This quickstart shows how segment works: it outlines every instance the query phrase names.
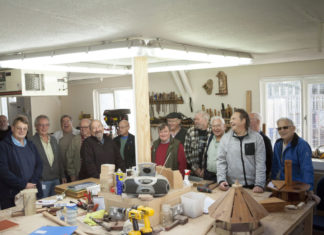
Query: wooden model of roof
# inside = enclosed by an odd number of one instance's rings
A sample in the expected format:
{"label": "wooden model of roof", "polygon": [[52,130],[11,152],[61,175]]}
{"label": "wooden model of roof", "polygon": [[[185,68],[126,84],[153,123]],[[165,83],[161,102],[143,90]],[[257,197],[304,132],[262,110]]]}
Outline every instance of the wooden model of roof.
{"label": "wooden model of roof", "polygon": [[255,224],[259,222],[263,218],[269,214],[266,209],[255,200],[248,192],[243,189],[242,185],[235,183],[223,197],[220,198],[212,204],[209,208],[209,212],[210,216],[216,219],[216,222],[220,221],[231,224],[236,224],[251,223]]}

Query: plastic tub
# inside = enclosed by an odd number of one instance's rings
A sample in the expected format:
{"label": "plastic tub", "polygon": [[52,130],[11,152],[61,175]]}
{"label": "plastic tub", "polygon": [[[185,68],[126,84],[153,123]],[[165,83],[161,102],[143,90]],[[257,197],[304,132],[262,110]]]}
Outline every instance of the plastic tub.
{"label": "plastic tub", "polygon": [[204,201],[206,196],[204,194],[195,192],[188,192],[188,193],[181,195],[181,203],[183,206],[185,215],[190,217],[193,218],[197,217],[203,214]]}

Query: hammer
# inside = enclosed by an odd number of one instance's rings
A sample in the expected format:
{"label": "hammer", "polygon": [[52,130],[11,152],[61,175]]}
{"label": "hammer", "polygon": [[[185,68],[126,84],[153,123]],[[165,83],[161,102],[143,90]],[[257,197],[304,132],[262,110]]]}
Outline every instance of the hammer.
{"label": "hammer", "polygon": [[183,225],[187,223],[188,221],[188,217],[186,216],[181,215],[177,215],[174,217],[175,221],[166,227],[165,226],[165,231],[169,231],[170,230],[179,224]]}
{"label": "hammer", "polygon": [[206,184],[202,186],[197,186],[197,190],[200,192],[212,193],[212,190],[215,189],[218,185],[218,183],[216,182],[211,182],[213,183]]}

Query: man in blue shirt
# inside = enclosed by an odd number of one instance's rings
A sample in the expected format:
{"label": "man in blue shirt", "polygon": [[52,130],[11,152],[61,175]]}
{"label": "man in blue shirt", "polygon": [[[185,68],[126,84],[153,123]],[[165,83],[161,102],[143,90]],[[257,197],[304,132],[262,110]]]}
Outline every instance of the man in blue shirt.
{"label": "man in blue shirt", "polygon": [[0,142],[0,204],[2,209],[4,209],[15,206],[14,199],[16,194],[18,194],[21,190],[25,189],[38,188],[37,198],[41,198],[43,194],[40,179],[43,170],[42,161],[34,144],[25,138],[28,130],[28,119],[23,116],[19,116],[13,121],[12,130],[12,134],[7,136],[4,140]]}
{"label": "man in blue shirt", "polygon": [[314,178],[314,174],[312,162],[312,152],[309,144],[295,133],[296,128],[292,120],[285,118],[280,118],[277,122],[277,129],[281,138],[276,141],[274,148],[274,156],[272,166],[271,178],[276,179],[285,180],[285,174],[284,170],[285,166],[285,160],[292,160],[292,177],[293,181],[297,181],[309,184],[311,186],[310,190],[313,190]]}

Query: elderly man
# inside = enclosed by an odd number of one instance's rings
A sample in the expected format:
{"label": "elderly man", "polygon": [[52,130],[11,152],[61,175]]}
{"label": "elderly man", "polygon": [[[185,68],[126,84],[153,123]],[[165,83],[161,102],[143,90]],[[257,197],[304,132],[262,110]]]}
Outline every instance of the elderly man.
{"label": "elderly man", "polygon": [[183,146],[180,141],[174,138],[170,134],[170,130],[168,124],[163,123],[158,126],[159,134],[159,139],[153,142],[152,149],[152,153],[151,155],[152,161],[158,165],[164,166],[173,170],[179,170],[184,177],[184,171],[186,168],[186,160]]}
{"label": "elderly man", "polygon": [[[63,115],[60,120],[61,126],[61,130],[55,132],[53,135],[56,139],[58,143],[59,147],[60,155],[62,157],[64,170],[66,176],[67,175],[68,176],[67,169],[67,165],[66,152],[68,148],[71,143],[73,137],[79,134],[79,130],[74,129],[72,126],[72,120],[71,116],[67,115]],[[67,177],[68,182],[70,182],[70,178],[71,177]]]}
{"label": "elderly man", "polygon": [[186,154],[187,162],[191,167],[196,176],[203,177],[204,172],[203,171],[202,161],[203,157],[204,150],[207,142],[207,138],[211,131],[210,127],[208,127],[208,124],[210,116],[206,112],[200,111],[195,114],[194,123],[194,127],[189,128],[186,135],[184,146],[185,154]]}
{"label": "elderly man", "polygon": [[292,160],[292,177],[293,181],[298,181],[309,184],[311,186],[310,190],[313,190],[314,176],[312,161],[312,152],[309,144],[295,133],[296,128],[292,120],[285,118],[280,118],[277,122],[277,129],[281,138],[276,141],[274,148],[274,156],[272,166],[271,178],[276,179],[285,180],[285,175],[284,168],[285,160]]}
{"label": "elderly man", "polygon": [[93,120],[90,125],[91,136],[86,139],[82,144],[80,153],[81,155],[81,168],[79,176],[81,180],[90,177],[99,178],[101,171],[101,164],[115,164],[116,171],[119,167],[123,171],[125,171],[125,167],[124,162],[121,157],[119,149],[113,141],[109,136],[104,135],[104,129],[102,123],[98,120]]}
{"label": "elderly man", "polygon": [[75,129],[72,125],[72,117],[66,114],[64,115],[62,115],[60,119],[61,129],[61,130],[56,131],[53,135],[59,144],[60,139],[64,137],[65,135],[69,135],[70,134],[75,135],[79,134],[79,130]]}
{"label": "elderly man", "polygon": [[6,136],[4,140],[0,142],[0,204],[2,209],[4,209],[15,206],[14,199],[16,194],[17,194],[24,189],[38,188],[37,198],[41,198],[43,194],[40,180],[43,170],[42,161],[34,144],[25,138],[28,130],[28,119],[23,116],[19,116],[13,121],[12,128],[12,134]]}
{"label": "elderly man", "polygon": [[67,167],[67,173],[71,179],[71,181],[75,181],[78,180],[81,165],[80,156],[80,151],[82,144],[86,138],[87,138],[91,135],[90,132],[90,123],[91,123],[90,119],[82,119],[80,122],[80,134],[77,135],[73,137],[71,143],[68,148],[66,153]]}
{"label": "elderly man", "polygon": [[229,184],[233,184],[237,179],[244,187],[253,188],[253,192],[262,193],[266,182],[266,178],[265,171],[266,173],[265,160],[265,148],[263,140],[260,134],[254,131],[249,129],[250,123],[249,117],[246,111],[242,109],[236,109],[231,118],[230,122],[231,126],[231,130],[226,133],[221,139],[218,152],[217,165],[217,180],[220,185],[219,188],[224,191],[228,190]]}
{"label": "elderly man", "polygon": [[261,130],[261,122],[262,118],[260,114],[256,113],[250,113],[249,115],[250,121],[250,125],[251,129],[259,133],[262,137],[265,145],[266,155],[266,177],[267,181],[270,181],[271,177],[271,173],[272,163],[273,153],[271,141]]}
{"label": "elderly man", "polygon": [[220,140],[224,134],[226,129],[225,122],[223,118],[218,116],[215,116],[211,118],[210,124],[212,128],[212,131],[208,137],[207,144],[204,151],[203,164],[204,174],[204,179],[209,180],[217,181],[217,174],[216,176],[217,168],[217,157]]}
{"label": "elderly man", "polygon": [[9,125],[7,117],[4,115],[0,115],[0,141],[4,139],[8,134],[9,132],[10,134],[11,128]]}
{"label": "elderly man", "polygon": [[120,150],[120,152],[121,156],[124,161],[126,169],[130,169],[131,167],[136,166],[135,144],[135,136],[130,133],[129,132],[129,127],[130,129],[129,122],[126,120],[121,120],[118,125],[119,131],[119,135],[113,139],[115,143]]}
{"label": "elderly man", "polygon": [[182,143],[180,144],[184,145],[186,133],[187,133],[187,129],[182,128],[181,126],[181,122],[182,118],[180,113],[175,112],[171,112],[173,113],[168,114],[166,118],[167,119],[167,123],[170,129],[171,136],[176,139],[177,139]]}
{"label": "elderly man", "polygon": [[46,115],[39,115],[35,120],[34,124],[37,132],[31,139],[35,145],[41,158],[43,165],[43,171],[41,180],[43,192],[43,196],[47,197],[51,196],[55,194],[55,186],[60,184],[60,178],[62,181],[62,183],[66,183],[66,179],[64,173],[63,163],[61,158],[59,154],[59,150],[58,145],[56,139],[48,134],[50,124],[49,119]]}

